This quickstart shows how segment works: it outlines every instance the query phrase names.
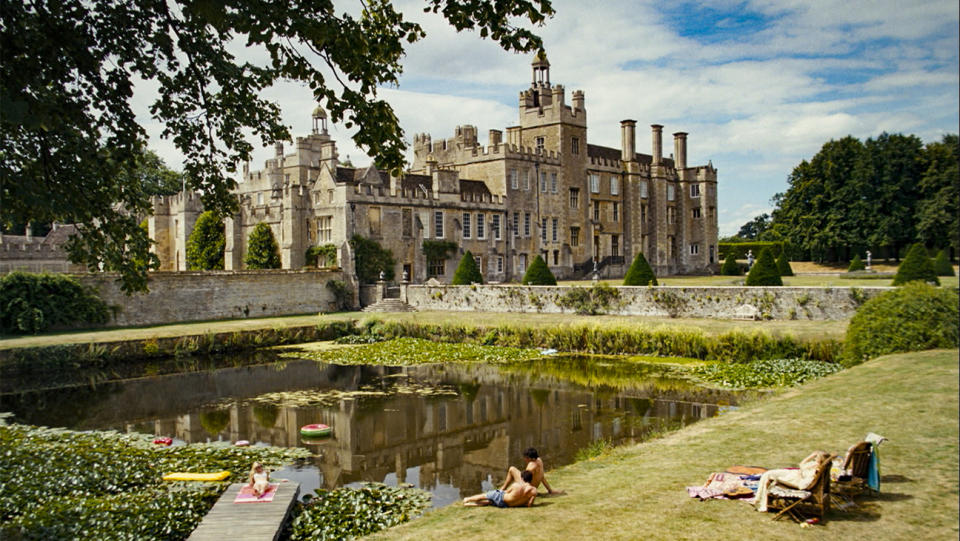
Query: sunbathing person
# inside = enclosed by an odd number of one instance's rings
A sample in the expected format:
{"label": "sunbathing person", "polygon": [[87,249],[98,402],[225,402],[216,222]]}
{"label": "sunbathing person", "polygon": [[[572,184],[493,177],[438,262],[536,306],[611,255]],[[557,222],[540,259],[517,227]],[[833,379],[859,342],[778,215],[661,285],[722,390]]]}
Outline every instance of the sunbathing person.
{"label": "sunbathing person", "polygon": [[769,470],[762,474],[760,478],[754,504],[759,512],[767,512],[768,491],[773,484],[779,484],[793,489],[804,490],[810,487],[822,462],[832,455],[823,451],[816,451],[799,463],[799,468]]}
{"label": "sunbathing person", "polygon": [[[524,451],[523,456],[526,463],[525,471],[532,473],[532,481],[530,482],[535,488],[539,488],[541,482],[546,489],[548,494],[564,494],[565,492],[561,490],[554,490],[547,481],[544,474],[544,466],[542,461],[539,457],[537,450],[531,447]],[[521,481],[521,471],[514,466],[510,466],[507,472],[506,478],[501,486],[501,490],[505,489],[511,484]]]}
{"label": "sunbathing person", "polygon": [[506,490],[498,489],[472,496],[464,499],[463,505],[468,507],[485,506],[492,505],[500,508],[528,506],[529,507],[533,505],[534,500],[537,495],[537,489],[529,483],[532,479],[532,474],[528,471],[521,472],[520,482],[511,484]]}

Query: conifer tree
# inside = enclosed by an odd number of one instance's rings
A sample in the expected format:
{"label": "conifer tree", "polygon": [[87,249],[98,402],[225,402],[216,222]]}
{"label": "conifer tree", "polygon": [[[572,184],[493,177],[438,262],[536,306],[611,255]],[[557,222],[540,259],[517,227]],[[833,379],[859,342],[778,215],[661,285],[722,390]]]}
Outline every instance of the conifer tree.
{"label": "conifer tree", "polygon": [[623,284],[637,286],[658,285],[656,277],[653,271],[642,252],[638,252],[633,261],[625,276]]}
{"label": "conifer tree", "polygon": [[451,285],[469,285],[474,283],[483,284],[483,278],[472,254],[469,250],[462,257],[454,274]]}
{"label": "conifer tree", "polygon": [[225,234],[223,222],[211,211],[206,211],[198,217],[193,230],[187,242],[186,253],[187,270],[222,270],[224,266]]}
{"label": "conifer tree", "polygon": [[947,249],[941,249],[934,261],[934,266],[937,276],[948,276],[950,277],[955,276],[955,272],[947,254]]}
{"label": "conifer tree", "polygon": [[537,256],[528,268],[523,277],[522,284],[527,285],[557,285],[556,279],[541,256]]}
{"label": "conifer tree", "polygon": [[270,226],[263,222],[259,222],[254,228],[248,238],[248,246],[245,258],[245,264],[248,269],[277,269],[281,267],[278,246]]}
{"label": "conifer tree", "polygon": [[720,270],[721,275],[736,276],[741,274],[741,268],[737,261],[733,250],[729,250]]}
{"label": "conifer tree", "polygon": [[925,247],[920,243],[916,243],[911,247],[902,263],[899,267],[891,285],[897,286],[905,284],[911,281],[920,280],[929,283],[939,285],[940,282],[934,269],[933,263],[927,254]]}
{"label": "conifer tree", "polygon": [[780,255],[777,259],[776,262],[778,270],[781,276],[794,276],[793,272],[786,254],[786,249],[781,249]]}
{"label": "conifer tree", "polygon": [[747,286],[782,286],[783,284],[777,265],[771,250],[769,247],[764,247],[761,251],[756,262],[750,270],[748,274],[745,282]]}
{"label": "conifer tree", "polygon": [[848,268],[848,272],[852,272],[865,270],[865,265],[861,258],[860,258],[859,254],[856,254],[850,264]]}

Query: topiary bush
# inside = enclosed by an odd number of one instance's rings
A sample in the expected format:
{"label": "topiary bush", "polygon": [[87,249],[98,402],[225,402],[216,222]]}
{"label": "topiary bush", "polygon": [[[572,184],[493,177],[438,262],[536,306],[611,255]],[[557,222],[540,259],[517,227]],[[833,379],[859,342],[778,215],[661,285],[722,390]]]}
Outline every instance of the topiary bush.
{"label": "topiary bush", "polygon": [[947,250],[942,248],[938,253],[933,263],[935,272],[939,276],[945,276],[950,277],[955,276],[955,272],[947,254]]}
{"label": "topiary bush", "polygon": [[270,226],[263,222],[259,222],[253,229],[248,238],[248,247],[245,259],[245,264],[248,269],[277,269],[281,267],[278,245],[272,232]]}
{"label": "topiary bush", "polygon": [[634,286],[639,286],[658,285],[656,277],[653,271],[642,252],[638,252],[626,274],[624,280],[623,285]]}
{"label": "topiary bush", "polygon": [[468,250],[462,257],[454,274],[451,285],[469,285],[474,283],[483,284],[483,278],[472,253]]}
{"label": "topiary bush", "polygon": [[80,323],[93,325],[106,323],[109,318],[109,309],[94,290],[84,287],[72,277],[59,274],[36,274],[17,271],[8,274],[0,278],[0,332],[7,334],[33,334],[58,326],[75,326]]}
{"label": "topiary bush", "polygon": [[745,284],[748,286],[782,286],[783,284],[780,273],[770,247],[765,247],[761,251],[756,262],[750,270],[747,276]]}
{"label": "topiary bush", "polygon": [[541,256],[538,254],[526,271],[522,279],[522,285],[557,285],[556,279]]}
{"label": "topiary bush", "polygon": [[211,211],[205,211],[198,217],[193,230],[187,241],[186,252],[186,261],[188,270],[224,270],[225,233],[223,221]]}
{"label": "topiary bush", "polygon": [[882,294],[865,302],[851,320],[846,333],[843,354],[843,363],[850,365],[885,354],[939,348],[956,348],[960,339],[958,327],[958,291],[954,289],[937,288],[919,281],[912,281],[899,288]]}
{"label": "topiary bush", "polygon": [[866,269],[865,265],[861,258],[860,258],[859,254],[856,254],[850,264],[848,268],[848,272],[862,271]]}
{"label": "topiary bush", "polygon": [[737,276],[742,273],[739,263],[737,263],[735,255],[733,251],[729,251],[721,267],[720,271],[721,275]]}
{"label": "topiary bush", "polygon": [[921,281],[938,285],[940,284],[932,262],[922,244],[918,243],[912,246],[898,269],[893,281],[892,285],[897,286],[905,284],[912,281]]}
{"label": "topiary bush", "polygon": [[794,276],[794,274],[791,267],[787,256],[786,251],[782,251],[776,262],[778,270],[781,276]]}

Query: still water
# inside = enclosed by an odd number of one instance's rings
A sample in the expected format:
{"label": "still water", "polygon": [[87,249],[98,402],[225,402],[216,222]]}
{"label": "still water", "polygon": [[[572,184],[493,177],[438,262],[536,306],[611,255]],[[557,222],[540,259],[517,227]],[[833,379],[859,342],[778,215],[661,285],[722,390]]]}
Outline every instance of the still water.
{"label": "still water", "polygon": [[[548,469],[573,462],[578,450],[602,439],[618,445],[635,441],[706,418],[737,404],[741,394],[698,387],[684,380],[671,378],[654,364],[642,370],[614,359],[556,356],[526,363],[491,365],[477,363],[420,365],[414,367],[342,366],[306,360],[208,369],[33,391],[0,393],[0,411],[12,411],[17,422],[75,429],[113,429],[173,437],[177,443],[249,440],[253,445],[300,446],[313,451],[313,458],[275,472],[272,476],[301,482],[303,495],[316,489],[358,485],[364,482],[408,483],[431,492],[435,508],[498,485],[509,465],[523,466],[522,450],[537,447]],[[300,437],[299,426],[320,422],[333,427],[333,437],[312,441]]]}

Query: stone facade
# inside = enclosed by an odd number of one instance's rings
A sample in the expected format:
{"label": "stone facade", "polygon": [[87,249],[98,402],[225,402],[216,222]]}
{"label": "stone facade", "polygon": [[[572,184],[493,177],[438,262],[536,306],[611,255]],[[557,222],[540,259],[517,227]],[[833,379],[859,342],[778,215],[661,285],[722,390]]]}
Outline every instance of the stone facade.
{"label": "stone facade", "polygon": [[[353,267],[347,242],[355,233],[374,240],[394,254],[397,280],[405,273],[415,283],[434,277],[448,283],[463,252],[472,251],[487,282],[519,281],[534,258],[540,254],[559,278],[587,277],[597,264],[605,276],[622,276],[636,253],[642,250],[657,274],[708,273],[717,267],[716,169],[711,166],[686,166],[686,133],[675,133],[675,153],[670,159],[662,157],[661,126],[653,125],[652,155],[638,154],[635,149],[635,120],[621,122],[622,150],[588,144],[584,92],[575,91],[568,106],[563,86],[549,83],[549,64],[543,55],[534,59],[532,86],[519,94],[519,125],[500,130],[490,130],[488,146],[479,145],[476,126],[457,126],[454,138],[434,141],[430,135],[419,134],[414,137],[414,162],[409,172],[396,178],[371,166],[363,168],[347,167],[339,163],[336,145],[327,132],[326,114],[319,106],[313,113],[313,133],[296,139],[294,153],[285,153],[282,142],[260,172],[245,167],[239,188],[240,212],[226,221],[225,269],[242,269],[248,235],[259,221],[270,225],[279,244],[283,269],[303,268],[309,247],[331,243],[338,248],[337,262],[350,273]],[[150,227],[164,270],[185,270],[185,242],[200,211],[197,197],[183,194],[157,200]],[[423,241],[454,243],[447,259],[426,260]]]}
{"label": "stone facade", "polygon": [[75,226],[54,224],[53,229],[45,236],[20,235],[0,234],[0,273],[4,273],[16,271],[37,272],[82,272],[86,270],[85,266],[71,263],[64,246],[70,236],[76,232]]}

